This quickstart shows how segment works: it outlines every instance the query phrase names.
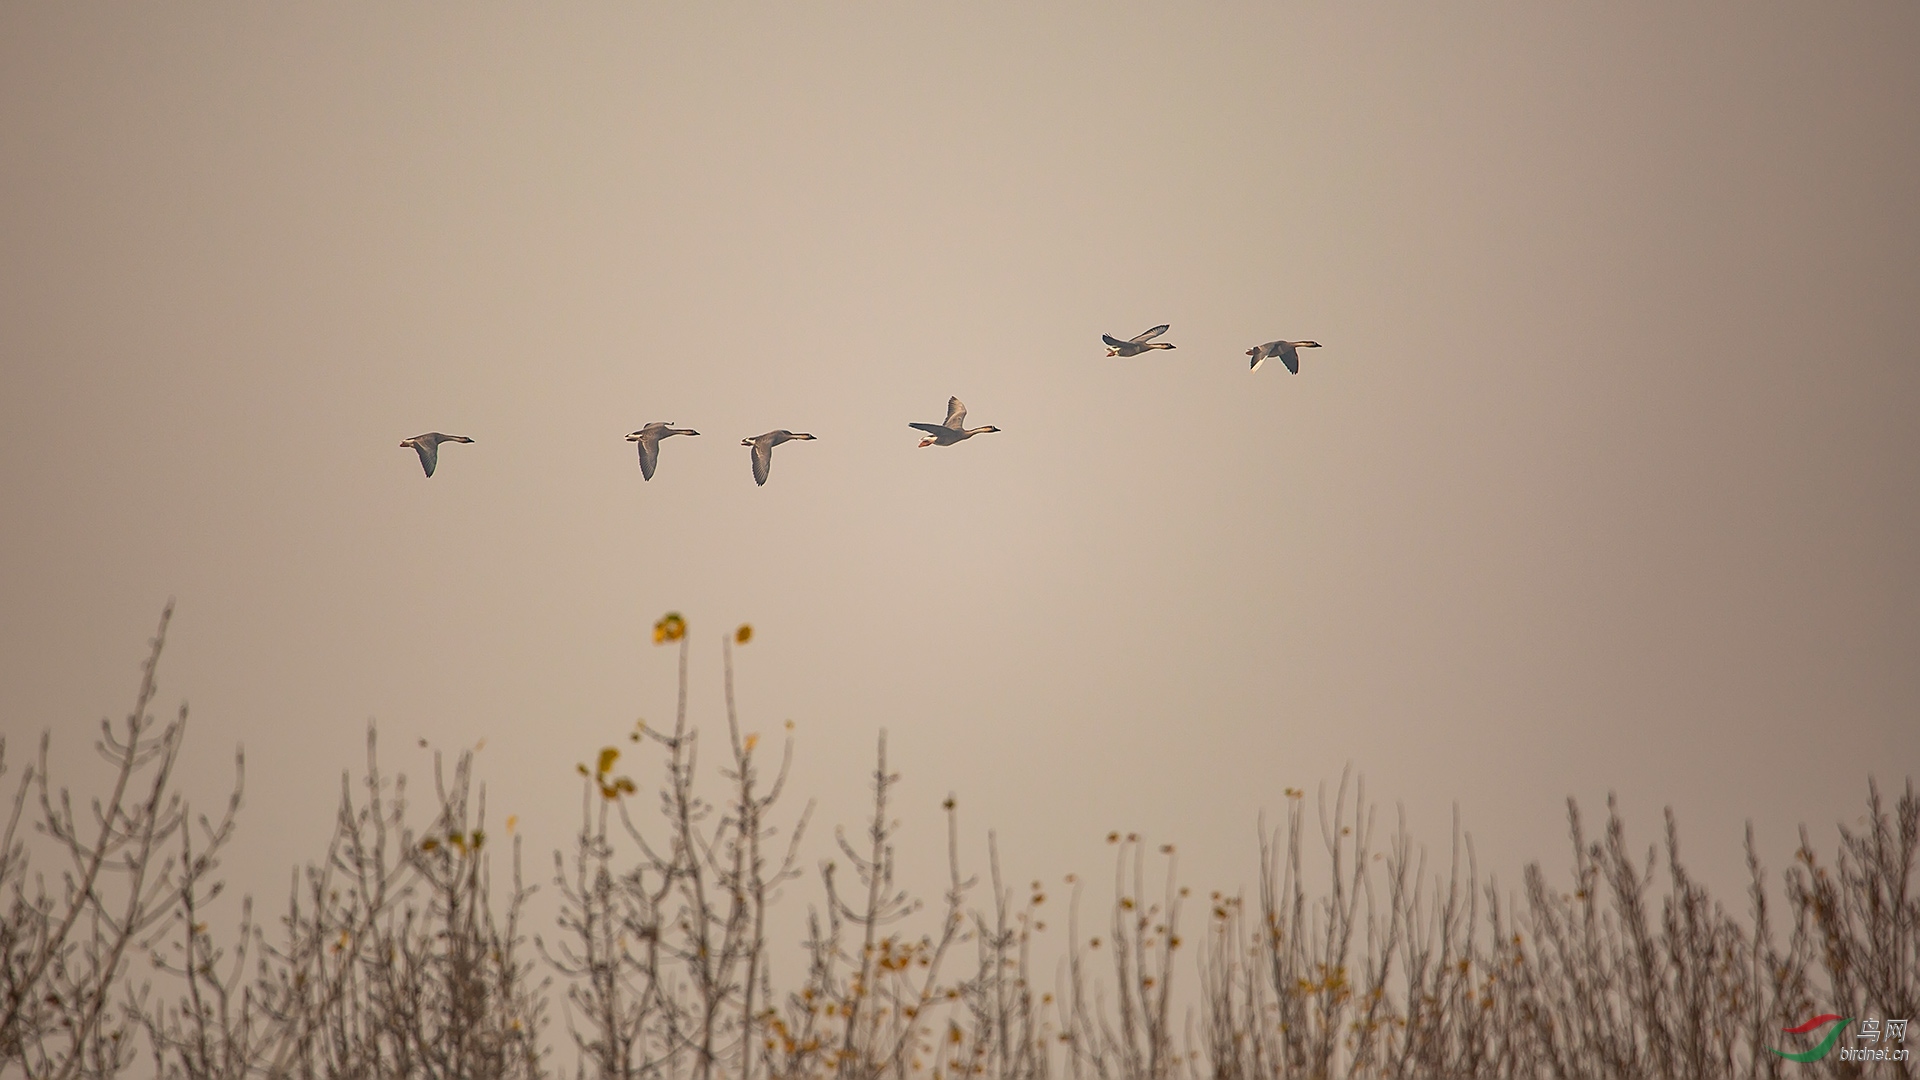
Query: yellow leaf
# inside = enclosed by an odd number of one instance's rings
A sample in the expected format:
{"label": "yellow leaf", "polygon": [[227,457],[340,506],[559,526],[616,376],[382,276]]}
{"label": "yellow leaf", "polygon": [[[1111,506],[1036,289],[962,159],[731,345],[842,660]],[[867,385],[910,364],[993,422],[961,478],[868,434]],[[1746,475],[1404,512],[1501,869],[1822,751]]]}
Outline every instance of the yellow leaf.
{"label": "yellow leaf", "polygon": [[509,815],[506,820],[505,825],[507,830],[510,835],[515,831],[517,824],[517,815]]}
{"label": "yellow leaf", "polygon": [[745,751],[750,753],[756,746],[759,738],[758,734],[748,734],[744,740],[744,747]]}
{"label": "yellow leaf", "polygon": [[616,747],[605,747],[599,752],[597,771],[603,775],[610,771],[621,752]]}
{"label": "yellow leaf", "polygon": [[751,640],[753,632],[751,625],[743,623],[736,630],[734,637],[737,644],[746,644]]}
{"label": "yellow leaf", "polygon": [[677,612],[669,612],[654,625],[654,644],[680,640],[684,635],[686,630],[685,619]]}

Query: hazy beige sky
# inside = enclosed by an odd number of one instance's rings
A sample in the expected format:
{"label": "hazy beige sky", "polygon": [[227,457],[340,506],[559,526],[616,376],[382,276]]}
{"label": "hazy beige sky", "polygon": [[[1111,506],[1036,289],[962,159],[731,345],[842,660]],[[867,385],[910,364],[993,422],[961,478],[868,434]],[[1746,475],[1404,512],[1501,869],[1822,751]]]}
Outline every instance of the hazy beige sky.
{"label": "hazy beige sky", "polygon": [[[1869,774],[1898,784],[1920,763],[1920,8],[1902,3],[1732,5],[242,5],[0,5],[0,723],[16,748],[51,727],[57,768],[79,781],[95,721],[124,710],[162,602],[179,598],[162,699],[193,705],[188,784],[211,805],[242,742],[250,781],[234,876],[277,898],[288,863],[318,856],[339,782],[377,718],[394,767],[422,771],[417,741],[477,743],[495,817],[514,812],[537,853],[566,842],[578,803],[572,767],[642,717],[671,715],[672,655],[647,644],[653,619],[676,608],[693,624],[696,716],[718,720],[718,635],[751,620],[739,685],[749,731],[799,730],[797,791],[820,797],[822,826],[858,815],[876,730],[888,728],[910,823],[931,832],[944,794],[959,793],[971,855],[996,827],[1014,879],[1102,869],[1110,827],[1180,842],[1198,888],[1246,883],[1258,814],[1352,765],[1442,851],[1455,802],[1488,863],[1514,885],[1524,857],[1565,865],[1563,799],[1618,792],[1641,841],[1674,804],[1695,862],[1730,882],[1747,818],[1777,871],[1804,820],[1823,838],[1858,811]],[[1003,433],[920,451],[907,421],[940,419],[950,393]],[[643,484],[624,433],[655,419],[693,426]],[[821,436],[777,451],[771,483],[755,488],[739,438],[781,426]],[[1274,363],[1249,375],[1243,350],[1278,336],[1321,340],[1296,378]],[[1106,360],[1098,338],[1164,323],[1176,351]],[[428,481],[398,440],[431,429],[467,435]]]}

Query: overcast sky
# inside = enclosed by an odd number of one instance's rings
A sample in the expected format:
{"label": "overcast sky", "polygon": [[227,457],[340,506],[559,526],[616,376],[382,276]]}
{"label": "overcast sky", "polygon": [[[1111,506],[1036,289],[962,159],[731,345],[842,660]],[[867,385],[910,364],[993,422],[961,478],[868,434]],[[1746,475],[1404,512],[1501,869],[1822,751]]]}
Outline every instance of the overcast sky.
{"label": "overcast sky", "polygon": [[[856,821],[881,727],[903,776],[901,814],[931,837],[946,793],[959,795],[970,860],[994,827],[1013,879],[1102,870],[1109,828],[1180,843],[1196,888],[1251,885],[1257,817],[1351,766],[1443,851],[1453,805],[1505,882],[1532,856],[1564,869],[1564,799],[1618,793],[1640,842],[1674,805],[1692,858],[1717,884],[1736,885],[1745,820],[1777,872],[1807,821],[1823,845],[1860,811],[1869,775],[1896,786],[1920,767],[1920,7],[1893,2],[1741,5],[381,5],[0,5],[0,722],[16,755],[49,728],[61,777],[85,785],[93,724],[125,710],[162,603],[178,598],[161,699],[193,706],[186,785],[211,809],[243,743],[249,799],[231,868],[241,887],[279,897],[289,864],[320,855],[339,781],[377,719],[393,767],[422,772],[418,739],[480,752],[495,821],[512,812],[537,853],[567,843],[579,802],[573,765],[673,706],[673,654],[648,643],[653,620],[676,609],[692,624],[695,719],[718,722],[720,635],[751,621],[738,664],[746,729],[797,728],[797,792],[821,800],[820,823]],[[919,450],[908,421],[939,421],[952,394],[1001,433]],[[624,433],[656,419],[692,426],[643,483]],[[782,426],[820,436],[776,451],[770,484],[755,488],[739,438]],[[1108,360],[1099,340],[1166,322],[1176,350]],[[465,435],[429,481],[399,440],[431,429]],[[1318,339],[1297,377],[1242,353],[1277,337]]]}

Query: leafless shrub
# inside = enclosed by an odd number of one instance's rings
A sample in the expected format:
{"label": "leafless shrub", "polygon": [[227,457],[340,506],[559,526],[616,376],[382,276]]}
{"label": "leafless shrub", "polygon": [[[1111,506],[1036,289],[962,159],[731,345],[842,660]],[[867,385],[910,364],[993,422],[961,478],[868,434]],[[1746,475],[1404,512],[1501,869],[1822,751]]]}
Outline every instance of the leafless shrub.
{"label": "leafless shrub", "polygon": [[[1915,944],[1920,918],[1912,881],[1920,842],[1920,804],[1910,787],[1891,812],[1873,787],[1863,830],[1842,829],[1838,866],[1824,870],[1806,838],[1785,886],[1795,925],[1784,944],[1773,935],[1766,876],[1748,833],[1748,917],[1742,920],[1715,902],[1681,862],[1678,823],[1668,813],[1663,846],[1636,855],[1613,803],[1602,840],[1588,840],[1576,805],[1568,805],[1574,864],[1570,891],[1557,891],[1537,862],[1526,869],[1526,906],[1518,917],[1506,913],[1495,885],[1481,880],[1467,844],[1464,873],[1457,824],[1454,859],[1446,878],[1429,879],[1403,828],[1382,854],[1378,882],[1367,871],[1371,814],[1345,811],[1344,793],[1322,817],[1332,891],[1315,903],[1301,890],[1299,802],[1289,815],[1284,859],[1276,839],[1264,845],[1260,927],[1249,927],[1240,899],[1214,896],[1212,932],[1200,965],[1206,1070],[1216,1077],[1438,1077],[1701,1078],[1782,1076],[1784,1031],[1826,1009],[1852,1017],[1911,1018],[1920,963]],[[1835,1056],[1810,1066],[1830,1076],[1856,1075],[1861,1067]],[[1885,1075],[1914,1075],[1911,1062],[1888,1062]]]}
{"label": "leafless shrub", "polygon": [[1069,917],[1069,944],[1061,1024],[1069,1052],[1069,1068],[1076,1078],[1085,1070],[1104,1080],[1116,1077],[1159,1079],[1171,1075],[1180,1063],[1172,1025],[1174,953],[1182,944],[1177,920],[1186,890],[1176,886],[1172,846],[1161,848],[1168,861],[1162,876],[1164,899],[1150,902],[1145,842],[1138,834],[1111,834],[1107,841],[1118,846],[1109,939],[1087,938],[1084,948],[1110,956],[1113,970],[1112,997],[1109,1002],[1103,983],[1088,987],[1090,957],[1082,949],[1075,903]]}
{"label": "leafless shrub", "polygon": [[[665,749],[665,779],[659,802],[660,831],[651,833],[633,818],[627,797],[639,790],[629,777],[615,775],[618,748],[602,749],[593,768],[583,765],[583,813],[571,866],[556,852],[556,884],[562,897],[561,936],[552,946],[535,939],[546,958],[570,981],[568,1026],[584,1060],[602,1076],[712,1076],[721,1071],[751,1080],[756,1065],[755,1036],[771,1001],[764,919],[773,889],[794,877],[807,813],[788,831],[785,854],[771,854],[781,830],[769,821],[791,766],[791,738],[770,781],[763,781],[755,755],[759,736],[741,733],[733,700],[731,646],[727,653],[726,677],[730,765],[720,773],[731,788],[727,804],[718,808],[696,792],[699,734],[686,723],[687,641],[679,628],[679,698],[671,734],[638,724],[630,739]],[[632,843],[634,863],[622,867],[616,843]]]}
{"label": "leafless shrub", "polygon": [[[135,1059],[137,1011],[119,1004],[135,1001],[128,970],[132,961],[180,910],[191,933],[197,906],[219,892],[219,882],[209,880],[217,852],[229,838],[240,789],[237,779],[225,819],[217,825],[203,818],[197,851],[186,802],[170,786],[188,715],[183,705],[173,720],[161,723],[148,711],[158,691],[157,668],[172,610],[168,604],[152,642],[133,709],[119,726],[103,719],[96,750],[114,771],[111,790],[82,814],[67,788],[52,789],[48,766],[49,736],[42,736],[38,763],[22,775],[0,849],[0,882],[8,904],[0,935],[0,1072],[15,1064],[32,1077],[114,1076]],[[32,828],[61,863],[58,886],[51,889],[42,874],[30,874],[28,841],[20,831],[31,791],[37,812]],[[189,969],[211,960],[204,944],[181,959]]]}
{"label": "leafless shrub", "polygon": [[[1211,894],[1196,950],[1182,948],[1185,900],[1171,846],[1116,832],[1113,895],[1101,934],[1081,936],[1078,879],[1071,875],[1057,994],[1038,992],[1033,973],[1047,890],[1009,886],[989,835],[989,894],[960,867],[956,800],[946,798],[947,885],[937,904],[916,896],[897,878],[899,782],[880,735],[864,832],[835,831],[835,854],[806,876],[799,856],[812,805],[786,823],[778,815],[795,749],[790,734],[771,769],[734,709],[732,645],[726,651],[727,740],[713,781],[700,777],[699,731],[688,721],[686,624],[672,615],[655,635],[679,643],[679,699],[672,731],[636,727],[631,742],[661,751],[661,785],[650,813],[612,746],[582,766],[582,823],[570,853],[555,853],[558,934],[533,944],[558,978],[581,1075],[659,1080],[1046,1080],[1058,1068],[1077,1080],[1310,1080],[1383,1077],[1620,1080],[1865,1075],[1857,1060],[1786,1061],[1806,1044],[1784,1030],[1822,1014],[1911,1020],[1920,981],[1920,800],[1910,783],[1891,806],[1871,784],[1862,825],[1841,828],[1835,860],[1824,864],[1807,832],[1781,883],[1788,916],[1776,931],[1769,882],[1749,831],[1746,911],[1728,911],[1686,870],[1672,813],[1659,846],[1637,850],[1614,803],[1596,840],[1570,802],[1571,880],[1528,865],[1518,904],[1485,877],[1456,819],[1448,863],[1432,869],[1403,818],[1382,838],[1363,788],[1346,778],[1319,802],[1312,844],[1304,793],[1288,790],[1284,823],[1259,832],[1256,895]],[[495,897],[484,803],[468,752],[435,764],[431,815],[411,824],[405,777],[382,774],[371,729],[364,778],[346,779],[326,856],[296,873],[286,915],[271,935],[242,902],[237,935],[225,940],[208,927],[240,801],[238,782],[220,818],[196,817],[170,784],[186,721],[150,717],[164,615],[132,713],[97,744],[115,779],[87,816],[48,781],[47,745],[18,781],[0,848],[0,1076],[105,1077],[131,1070],[144,1041],[151,1075],[166,1077],[533,1077],[545,1074],[548,985],[525,948],[518,837],[511,884]],[[777,978],[768,912],[807,876],[818,888],[792,977]],[[30,855],[47,850],[63,862],[57,888],[30,871]],[[1914,1077],[1911,1061],[1883,1061],[1871,1075]]]}
{"label": "leafless shrub", "polygon": [[[149,714],[171,606],[153,640],[134,709],[119,727],[106,723],[97,749],[115,769],[112,789],[82,817],[68,790],[51,788],[44,737],[39,762],[21,778],[0,849],[0,883],[9,904],[0,931],[0,1076],[16,1068],[31,1077],[108,1077],[132,1068],[144,1033],[150,1076],[179,1077],[438,1075],[494,1078],[539,1075],[545,997],[519,947],[518,917],[526,894],[516,877],[504,921],[493,912],[480,799],[470,812],[471,754],[461,754],[449,779],[436,767],[438,813],[421,838],[404,824],[404,781],[386,782],[379,773],[371,730],[364,802],[346,788],[326,859],[297,876],[281,943],[270,945],[243,900],[237,936],[225,945],[210,925],[209,907],[224,889],[218,855],[233,837],[242,790],[237,780],[220,819],[198,816],[170,785],[184,735],[186,709],[164,725]],[[32,826],[65,865],[57,891],[29,871],[30,846],[21,832],[31,794],[39,812]]]}
{"label": "leafless shrub", "polygon": [[798,854],[811,806],[787,829],[773,822],[793,756],[790,736],[770,780],[759,771],[757,734],[743,733],[733,699],[732,648],[726,645],[727,763],[719,772],[728,789],[724,803],[713,804],[697,793],[698,733],[687,723],[685,624],[670,616],[656,636],[679,641],[679,701],[671,734],[640,724],[630,738],[666,752],[656,823],[644,824],[631,812],[638,785],[615,771],[619,749],[603,748],[592,767],[583,764],[583,822],[570,860],[556,853],[556,883],[563,901],[559,939],[538,946],[570,983],[568,1024],[586,1067],[606,1077],[821,1076],[864,1078],[917,1070],[934,1059],[931,1014],[960,995],[940,979],[945,960],[967,926],[951,801],[948,805],[951,882],[937,933],[911,938],[891,930],[921,909],[919,901],[897,886],[889,797],[899,777],[887,770],[883,735],[874,778],[876,801],[863,844],[835,832],[840,858],[821,864],[822,905],[811,914],[801,987],[781,998],[774,992],[765,923],[774,890],[800,876]]}
{"label": "leafless shrub", "polygon": [[[1804,826],[1796,859],[1800,864],[1786,874],[1787,897],[1795,915],[1795,944],[1816,955],[1826,975],[1825,1008],[1852,1017],[1912,1018],[1920,1001],[1920,882],[1915,881],[1916,861],[1920,856],[1920,800],[1909,780],[1899,801],[1889,810],[1876,784],[1870,784],[1865,828],[1840,827],[1840,849],[1832,868],[1822,865]],[[1788,967],[1784,993],[1799,1011],[1809,1007],[1795,969]],[[1891,1064],[1909,1077],[1920,1075],[1912,1061]]]}
{"label": "leafless shrub", "polygon": [[[1034,935],[1045,930],[1040,909],[1047,899],[1041,881],[1033,881],[1024,904],[1016,905],[1014,890],[1003,882],[996,835],[989,833],[989,864],[992,893],[992,912],[970,911],[977,961],[975,974],[947,991],[948,999],[961,1002],[967,1015],[949,1020],[934,1053],[934,1075],[940,1077],[986,1076],[1006,1080],[1044,1080],[1050,1074],[1049,1028],[1043,1017],[1054,996],[1036,993],[1031,976]],[[946,804],[951,824],[954,799],[950,796]]]}

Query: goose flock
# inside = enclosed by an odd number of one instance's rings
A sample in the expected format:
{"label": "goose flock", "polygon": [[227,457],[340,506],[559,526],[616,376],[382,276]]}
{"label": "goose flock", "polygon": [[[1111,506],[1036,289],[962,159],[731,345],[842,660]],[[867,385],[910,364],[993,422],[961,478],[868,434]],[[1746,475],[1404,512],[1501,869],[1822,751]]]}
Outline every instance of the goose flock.
{"label": "goose flock", "polygon": [[[1001,431],[993,425],[966,428],[967,407],[957,396],[949,398],[947,416],[941,423],[910,422],[908,426],[926,434],[917,446],[952,446],[978,435]],[[690,428],[675,428],[671,422],[652,422],[626,435],[625,440],[636,444],[642,480],[651,480],[657,470],[661,440],[674,436],[697,436],[701,433]],[[814,434],[778,429],[740,441],[750,452],[752,474],[756,485],[765,486],[770,473],[773,447],[786,442],[816,440]],[[1103,333],[1108,357],[1132,357],[1154,350],[1174,350],[1174,344],[1157,340],[1170,329],[1170,324],[1161,324],[1124,341]],[[1291,374],[1299,374],[1299,348],[1320,348],[1319,342],[1276,340],[1247,349],[1251,370],[1257,370],[1266,359],[1278,356]],[[400,447],[415,449],[426,476],[433,477],[442,443],[474,443],[470,437],[430,432],[401,441]]]}

